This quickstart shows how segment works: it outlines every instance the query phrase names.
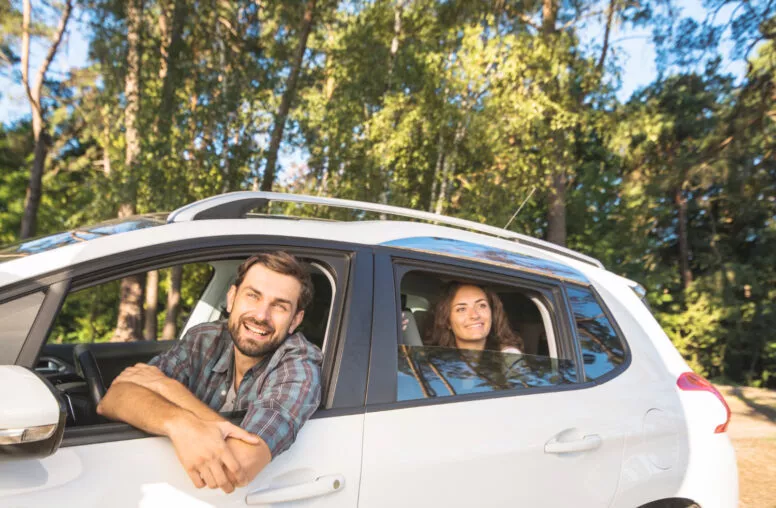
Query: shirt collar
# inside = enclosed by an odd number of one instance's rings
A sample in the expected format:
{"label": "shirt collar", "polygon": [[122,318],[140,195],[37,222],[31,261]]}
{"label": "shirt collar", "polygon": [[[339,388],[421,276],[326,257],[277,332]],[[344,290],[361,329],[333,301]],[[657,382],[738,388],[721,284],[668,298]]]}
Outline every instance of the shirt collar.
{"label": "shirt collar", "polygon": [[228,326],[224,323],[222,331],[219,337],[219,342],[220,340],[222,350],[219,358],[213,368],[213,372],[224,374],[230,370],[233,364],[234,352],[234,346],[228,330]]}

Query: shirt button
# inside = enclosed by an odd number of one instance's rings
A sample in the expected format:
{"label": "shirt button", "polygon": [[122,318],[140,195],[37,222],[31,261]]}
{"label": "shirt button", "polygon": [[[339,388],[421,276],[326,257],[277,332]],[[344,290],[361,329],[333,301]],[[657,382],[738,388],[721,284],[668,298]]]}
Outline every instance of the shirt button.
{"label": "shirt button", "polygon": [[223,395],[226,395],[227,392],[224,390],[220,393]]}

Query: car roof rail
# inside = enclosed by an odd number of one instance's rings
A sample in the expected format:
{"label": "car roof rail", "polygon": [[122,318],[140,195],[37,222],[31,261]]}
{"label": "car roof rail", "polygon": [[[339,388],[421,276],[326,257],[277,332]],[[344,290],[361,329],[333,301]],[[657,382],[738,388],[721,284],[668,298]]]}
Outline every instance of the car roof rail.
{"label": "car roof rail", "polygon": [[258,208],[267,208],[271,201],[324,206],[378,213],[398,217],[409,218],[456,227],[514,241],[521,244],[562,255],[601,268],[605,267],[599,260],[549,242],[507,230],[471,221],[418,210],[388,205],[335,198],[261,191],[238,191],[203,199],[180,208],[170,213],[167,219],[168,223],[192,221],[196,220],[242,218],[251,210]]}

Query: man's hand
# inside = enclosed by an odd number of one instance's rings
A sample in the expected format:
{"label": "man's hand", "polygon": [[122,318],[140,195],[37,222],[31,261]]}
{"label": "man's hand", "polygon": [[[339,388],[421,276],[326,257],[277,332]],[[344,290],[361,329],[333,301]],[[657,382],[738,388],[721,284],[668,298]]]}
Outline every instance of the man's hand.
{"label": "man's hand", "polygon": [[157,393],[161,393],[163,384],[171,380],[161,370],[156,367],[141,363],[139,363],[131,367],[126,368],[112,383],[130,382],[148,389]]}
{"label": "man's hand", "polygon": [[225,442],[227,437],[240,440],[251,445],[258,445],[260,438],[227,421],[204,421],[189,413],[170,423],[167,433],[173,444],[180,462],[197,488],[201,488],[206,485],[211,489],[220,488],[227,493],[231,493],[235,487],[247,484],[247,475]]}

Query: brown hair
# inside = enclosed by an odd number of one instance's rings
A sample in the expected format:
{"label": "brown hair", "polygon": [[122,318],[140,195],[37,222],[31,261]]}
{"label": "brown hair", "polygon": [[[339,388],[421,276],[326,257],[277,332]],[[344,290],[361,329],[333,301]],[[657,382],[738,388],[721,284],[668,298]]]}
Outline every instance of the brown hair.
{"label": "brown hair", "polygon": [[237,289],[241,285],[247,273],[252,266],[259,264],[275,272],[296,278],[301,283],[301,290],[297,305],[297,311],[305,309],[310,303],[313,297],[313,284],[308,270],[296,257],[284,251],[276,251],[256,254],[245,261],[238,267],[237,276],[233,284]]}
{"label": "brown hair", "polygon": [[491,309],[492,317],[492,325],[485,344],[485,349],[499,351],[507,347],[515,347],[522,351],[524,347],[522,338],[512,330],[500,298],[492,289],[473,283],[455,281],[447,285],[443,293],[443,297],[435,305],[433,325],[429,330],[425,341],[430,345],[452,348],[456,348],[456,340],[450,325],[450,318],[452,302],[459,289],[464,286],[475,286],[482,290],[485,294]]}

